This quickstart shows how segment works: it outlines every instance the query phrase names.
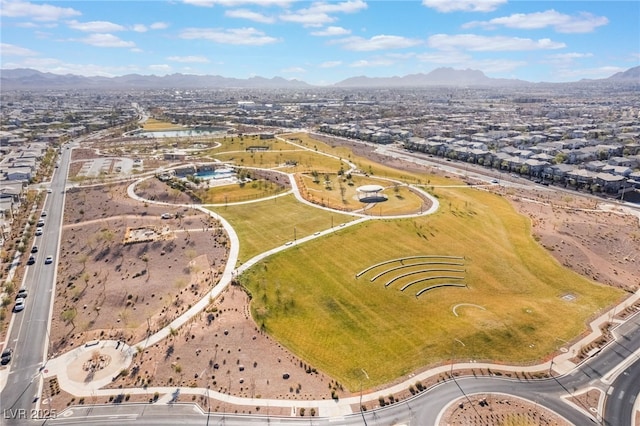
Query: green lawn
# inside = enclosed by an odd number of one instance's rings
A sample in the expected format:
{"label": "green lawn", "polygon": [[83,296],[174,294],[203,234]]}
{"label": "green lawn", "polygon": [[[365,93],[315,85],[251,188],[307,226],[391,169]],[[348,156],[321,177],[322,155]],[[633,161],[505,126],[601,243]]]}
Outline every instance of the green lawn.
{"label": "green lawn", "polygon": [[230,222],[239,236],[240,244],[239,264],[243,263],[256,255],[286,243],[294,240],[294,234],[299,239],[319,231],[331,228],[332,224],[336,227],[340,224],[354,220],[352,216],[336,213],[315,208],[298,202],[292,194],[270,200],[247,204],[235,205],[230,205],[226,207],[211,208]]}
{"label": "green lawn", "polygon": [[[323,370],[353,390],[357,389],[364,368],[370,377],[369,386],[386,383],[427,365],[449,360],[455,350],[455,358],[522,363],[533,363],[557,348],[558,339],[569,340],[585,330],[585,322],[603,308],[622,297],[621,291],[595,284],[559,265],[531,236],[529,220],[516,214],[507,201],[493,194],[466,188],[436,188],[441,204],[441,211],[429,217],[400,220],[375,220],[350,228],[340,228],[336,234],[281,252],[243,274],[241,280],[253,295],[251,307],[256,323],[312,366]],[[402,280],[386,288],[381,280],[369,282],[373,272],[356,279],[356,273],[375,263],[400,257],[425,254],[464,256],[466,288],[440,288],[415,297],[416,287],[401,293]],[[289,205],[269,221],[259,219],[260,225],[252,224],[250,212],[234,211],[233,226],[237,225],[243,244],[251,244],[250,252],[258,252],[268,246],[277,231],[269,229],[269,235],[260,234],[272,226],[278,228],[277,241],[292,239],[293,226],[302,227],[307,209]],[[451,309],[460,302],[482,305],[486,310],[466,306],[458,309],[458,318]],[[314,228],[326,225],[326,219],[315,215],[311,218]],[[261,218],[265,211],[257,205],[252,217]],[[576,296],[575,302],[564,301],[561,297],[568,293]],[[455,343],[454,338],[464,342],[464,346]]]}
{"label": "green lawn", "polygon": [[271,182],[267,181],[261,179],[247,183],[243,185],[236,183],[226,185],[216,186],[203,190],[199,191],[203,204],[217,204],[239,202],[272,196],[287,189],[276,185]]}

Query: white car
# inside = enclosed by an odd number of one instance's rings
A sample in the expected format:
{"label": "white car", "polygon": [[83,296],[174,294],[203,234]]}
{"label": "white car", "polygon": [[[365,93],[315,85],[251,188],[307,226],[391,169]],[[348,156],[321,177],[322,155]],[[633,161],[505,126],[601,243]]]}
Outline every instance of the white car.
{"label": "white car", "polygon": [[49,264],[53,263],[53,257],[50,255],[46,257],[44,262],[45,264]]}
{"label": "white car", "polygon": [[25,307],[26,299],[21,297],[20,297],[16,299],[14,307],[14,312],[18,312],[23,310]]}
{"label": "white car", "polygon": [[44,233],[43,232],[42,228],[38,227],[39,228],[36,228],[35,234],[36,236],[40,236]]}

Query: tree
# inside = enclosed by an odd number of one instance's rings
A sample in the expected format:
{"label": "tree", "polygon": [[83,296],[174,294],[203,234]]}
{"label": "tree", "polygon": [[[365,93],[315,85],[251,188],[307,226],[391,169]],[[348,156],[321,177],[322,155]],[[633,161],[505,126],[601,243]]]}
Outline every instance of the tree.
{"label": "tree", "polygon": [[556,155],[553,160],[554,164],[558,164],[563,163],[565,162],[567,158],[567,154],[562,152],[557,154]]}
{"label": "tree", "polygon": [[74,320],[77,314],[77,310],[74,308],[68,308],[70,309],[63,310],[61,314],[61,318],[64,322],[68,324],[69,322],[72,326],[72,332],[75,328]]}

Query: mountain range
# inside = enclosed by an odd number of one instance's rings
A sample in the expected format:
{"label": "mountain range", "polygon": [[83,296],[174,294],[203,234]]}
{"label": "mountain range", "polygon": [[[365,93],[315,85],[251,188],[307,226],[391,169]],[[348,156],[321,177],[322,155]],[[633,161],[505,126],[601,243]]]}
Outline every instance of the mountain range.
{"label": "mountain range", "polygon": [[[318,87],[299,80],[289,80],[279,77],[270,78],[254,77],[246,79],[229,78],[217,75],[204,75],[174,74],[163,76],[131,74],[117,77],[88,77],[71,74],[62,75],[42,72],[31,69],[0,69],[0,83],[3,90],[30,89],[65,89],[69,88],[84,89],[150,89],[173,88],[185,89],[210,88],[299,89]],[[371,77],[361,76],[349,78],[327,87],[346,88],[390,88],[443,86],[482,87],[513,87],[534,84],[523,80],[491,78],[486,76],[482,71],[469,69],[461,70],[450,68],[438,68],[426,74],[412,74],[401,77]],[[595,80],[581,80],[580,82],[592,83],[597,81],[640,85],[640,65],[618,73],[605,79]]]}

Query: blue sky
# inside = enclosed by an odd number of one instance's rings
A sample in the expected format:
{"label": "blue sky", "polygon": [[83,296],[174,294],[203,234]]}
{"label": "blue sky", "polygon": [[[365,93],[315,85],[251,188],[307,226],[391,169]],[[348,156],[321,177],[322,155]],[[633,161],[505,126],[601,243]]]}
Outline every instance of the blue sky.
{"label": "blue sky", "polygon": [[530,81],[574,81],[584,78],[604,78],[640,64],[640,1],[619,1],[407,0],[368,1],[360,0],[328,1],[246,0],[40,1],[0,0],[1,36],[0,63],[2,68],[30,68],[60,74],[70,73],[88,76],[116,76],[134,73],[160,75],[178,73],[247,78],[252,76],[294,78],[318,85],[328,85],[358,75],[376,77],[426,73],[436,68],[477,69],[494,78],[518,78]]}

